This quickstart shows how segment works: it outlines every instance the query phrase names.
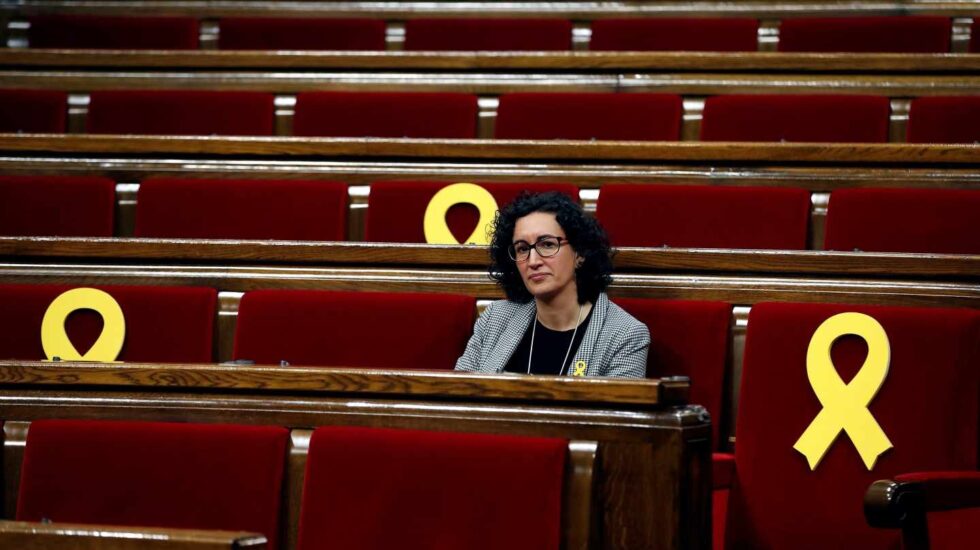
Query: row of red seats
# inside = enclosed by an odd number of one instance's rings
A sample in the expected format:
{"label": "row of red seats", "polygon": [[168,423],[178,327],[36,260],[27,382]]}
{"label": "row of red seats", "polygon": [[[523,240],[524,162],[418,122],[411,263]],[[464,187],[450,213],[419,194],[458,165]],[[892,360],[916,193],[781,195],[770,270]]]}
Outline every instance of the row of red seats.
{"label": "row of red seats", "polygon": [[[700,133],[701,141],[810,142],[888,142],[891,110],[889,98],[881,96],[836,94],[816,95],[752,95],[716,95],[705,100]],[[498,139],[545,139],[675,141],[680,137],[684,103],[680,95],[640,93],[513,93],[501,95],[497,109],[494,137]],[[477,137],[478,97],[460,93],[372,92],[309,92],[297,94],[292,136],[473,139]],[[85,131],[100,134],[208,135],[274,135],[274,94],[258,92],[177,91],[97,91],[90,94]],[[980,96],[937,96],[912,99],[906,141],[913,143],[972,143],[980,141]],[[39,90],[0,90],[0,132],[64,133],[67,129],[67,92]]]}
{"label": "row of red seats", "polygon": [[[600,188],[596,215],[606,228],[613,246],[807,250],[811,205],[810,191],[796,188],[608,183]],[[135,236],[147,238],[188,238],[344,241],[347,233],[348,185],[334,181],[149,178],[141,183],[137,201]],[[980,190],[855,188],[833,191],[828,210],[824,246],[825,250],[980,254]],[[82,236],[109,237],[114,236],[115,182],[102,177],[30,176],[0,176],[0,236]],[[371,184],[365,227],[365,239],[372,242],[426,243],[422,222],[429,203],[446,182],[408,181],[384,181]],[[544,183],[482,183],[501,207],[523,192],[560,191],[578,200],[578,188],[572,184]],[[471,234],[480,217],[475,207],[460,203],[446,213],[447,225],[460,243]]]}
{"label": "row of red seats", "polygon": [[[949,53],[953,23],[949,17],[935,16],[890,17],[787,18],[780,23],[778,49],[784,52],[858,52]],[[31,48],[146,49],[197,49],[199,45],[199,21],[192,17],[117,17],[70,15],[29,16],[28,44]],[[759,20],[746,18],[611,18],[592,21],[590,50],[602,51],[757,51]],[[572,49],[572,21],[552,18],[490,19],[421,18],[405,21],[404,49],[412,51],[559,51]],[[334,19],[244,18],[219,18],[218,48],[223,49],[260,50],[386,50],[386,22],[379,19]],[[975,21],[971,52],[980,51]]]}

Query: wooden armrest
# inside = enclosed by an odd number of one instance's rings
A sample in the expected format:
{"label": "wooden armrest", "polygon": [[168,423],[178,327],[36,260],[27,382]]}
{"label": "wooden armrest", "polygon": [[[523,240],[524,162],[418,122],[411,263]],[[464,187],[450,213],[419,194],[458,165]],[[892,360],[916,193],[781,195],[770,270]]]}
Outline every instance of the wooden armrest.
{"label": "wooden armrest", "polygon": [[0,548],[59,550],[124,550],[150,549],[157,550],[212,550],[246,548],[257,550],[265,549],[267,541],[264,536],[256,533],[210,530],[107,526],[63,523],[43,523],[12,521],[0,521]]}

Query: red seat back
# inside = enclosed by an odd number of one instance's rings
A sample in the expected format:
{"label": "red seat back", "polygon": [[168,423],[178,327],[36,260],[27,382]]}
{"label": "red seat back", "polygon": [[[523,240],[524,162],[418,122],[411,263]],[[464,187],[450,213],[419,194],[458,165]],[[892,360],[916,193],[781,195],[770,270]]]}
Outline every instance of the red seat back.
{"label": "red seat back", "polygon": [[289,18],[230,17],[221,19],[218,40],[218,49],[249,50],[385,50],[386,23],[382,20],[362,18],[338,19],[314,18]]}
{"label": "red seat back", "polygon": [[572,24],[569,20],[542,18],[503,19],[433,19],[421,18],[408,20],[405,25],[405,36],[404,49],[410,51],[556,51],[571,49],[572,37]]}
{"label": "red seat back", "polygon": [[283,180],[229,180],[162,178],[150,178],[142,182],[138,196],[135,234],[139,237],[303,240],[320,241],[337,241],[346,239],[348,186],[343,182]]}
{"label": "red seat back", "polygon": [[829,250],[889,252],[980,254],[980,190],[928,189],[890,189],[855,188],[835,190],[831,195],[827,216],[824,248]]}
{"label": "red seat back", "polygon": [[293,134],[297,136],[407,138],[451,138],[460,139],[475,138],[478,113],[477,99],[474,95],[458,93],[370,92],[311,92],[298,94],[295,110]]}
{"label": "red seat back", "polygon": [[234,358],[251,360],[261,364],[278,364],[283,360],[292,365],[310,365],[378,368],[451,370],[464,349],[472,330],[475,313],[475,298],[460,295],[438,294],[268,290],[247,292],[240,303],[235,341]]}
{"label": "red seat back", "polygon": [[923,97],[915,99],[911,102],[907,131],[907,141],[911,143],[973,143],[980,142],[980,96],[958,96],[954,97]]}
{"label": "red seat back", "polygon": [[0,236],[19,236],[112,237],[114,230],[115,182],[107,178],[80,176],[0,176]]}
{"label": "red seat back", "polygon": [[[437,192],[452,183],[425,181],[392,181],[372,183],[366,221],[366,240],[376,242],[395,242],[426,243],[423,221],[429,203]],[[560,191],[578,201],[578,188],[570,184],[548,183],[480,183],[481,187],[485,188],[495,199],[500,208],[515,199],[522,192],[527,191],[536,193],[548,191]],[[462,242],[472,234],[479,220],[479,213],[475,206],[461,203],[450,208],[446,215],[447,224],[458,242]]]}
{"label": "red seat back", "polygon": [[36,420],[29,428],[20,480],[17,519],[23,521],[50,520],[61,523],[85,523],[111,525],[230,530],[263,533],[273,550],[278,546],[280,506],[288,430],[278,427],[73,420]]}
{"label": "red seat back", "polygon": [[778,49],[784,52],[883,52],[906,53],[946,53],[950,52],[951,30],[951,18],[938,16],[909,16],[889,17],[791,18],[781,21]]}
{"label": "red seat back", "polygon": [[679,96],[667,94],[563,93],[511,93],[500,97],[494,136],[500,139],[645,140],[677,140],[679,136],[683,102]]}
{"label": "red seat back", "polygon": [[701,131],[701,141],[832,142],[887,142],[890,106],[888,97],[847,95],[728,95],[710,97],[705,101]]}
{"label": "red seat back", "polygon": [[31,48],[94,49],[161,49],[170,50],[197,49],[199,45],[199,22],[193,17],[152,17],[73,15],[39,15],[29,17],[28,43]]}
{"label": "red seat back", "polygon": [[781,249],[806,249],[811,195],[804,189],[776,187],[738,187],[671,185],[606,184],[602,186],[597,204],[596,215],[607,231],[613,246]]}
{"label": "red seat back", "polygon": [[[109,293],[119,304],[125,317],[126,331],[124,344],[118,360],[129,362],[211,362],[217,293],[213,289],[196,287],[95,286]],[[0,318],[0,357],[5,359],[40,360],[45,358],[41,340],[41,324],[45,313],[53,300],[66,291],[81,285],[0,285],[0,303],[3,314]],[[66,323],[66,332],[77,350],[83,354],[91,347],[102,330],[102,318],[93,310],[80,310],[70,315]]]}
{"label": "red seat back", "polygon": [[756,51],[758,47],[758,20],[749,18],[669,18],[651,17],[631,19],[599,19],[592,22],[592,32],[589,49],[595,51]]}
{"label": "red seat back", "polygon": [[313,432],[310,444],[302,503],[298,550],[353,548],[361,550],[455,548],[465,549],[556,550],[560,547],[562,486],[568,445],[566,440],[495,435],[339,427],[322,427]]}
{"label": "red seat back", "polygon": [[[978,413],[980,315],[973,310],[894,308],[849,305],[764,303],[755,305],[750,313],[741,384],[735,449],[737,478],[731,492],[728,510],[728,548],[832,548],[846,541],[846,547],[869,549],[899,548],[899,532],[869,528],[863,516],[863,495],[872,482],[906,472],[977,469]],[[839,434],[814,470],[793,446],[823,408],[808,380],[806,357],[810,339],[819,325],[835,314],[850,311],[868,314],[882,325],[890,342],[890,364],[885,380],[867,408],[894,447],[880,455],[869,472],[848,435]],[[834,367],[843,381],[850,381],[860,369],[868,347],[856,335],[839,338],[832,352]]]}
{"label": "red seat back", "polygon": [[228,91],[148,91],[129,90],[125,91],[100,91],[91,93],[87,122],[88,133],[108,134],[201,135],[242,135],[267,136],[273,134],[274,116],[274,95],[268,93]]}
{"label": "red seat back", "polygon": [[40,90],[8,89],[0,91],[0,132],[9,133],[62,133],[66,132],[67,106],[67,93],[59,91]]}

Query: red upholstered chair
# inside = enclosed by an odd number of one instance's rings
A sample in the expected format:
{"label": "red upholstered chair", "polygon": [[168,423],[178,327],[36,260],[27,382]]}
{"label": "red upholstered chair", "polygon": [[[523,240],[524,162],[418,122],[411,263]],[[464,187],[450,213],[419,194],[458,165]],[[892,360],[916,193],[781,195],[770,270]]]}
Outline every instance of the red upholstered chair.
{"label": "red upholstered chair", "polygon": [[568,443],[564,440],[496,435],[341,427],[325,427],[315,430],[310,441],[297,547],[301,550],[342,548],[356,550],[456,548],[460,549],[557,550],[560,546],[562,489]]}
{"label": "red upholstered chair", "polygon": [[390,92],[310,92],[298,94],[295,109],[293,134],[299,136],[404,138],[439,138],[462,139],[475,138],[478,113],[477,99],[475,95],[458,93]]}
{"label": "red upholstered chair", "polygon": [[[90,285],[107,292],[118,302],[125,317],[125,341],[118,360],[129,362],[212,362],[213,333],[217,296],[216,291],[210,288],[192,287],[106,286]],[[4,359],[39,360],[45,359],[41,338],[41,323],[47,308],[55,298],[70,289],[86,285],[0,285],[0,303],[4,312],[0,319],[0,356]],[[66,331],[76,350],[84,354],[95,342],[102,330],[102,318],[93,310],[80,310],[71,314],[66,321]]]}
{"label": "red upholstered chair", "polygon": [[[975,310],[859,306],[851,305],[765,303],[755,305],[750,313],[740,390],[734,475],[727,512],[727,548],[830,548],[899,549],[899,534],[868,527],[862,512],[863,495],[872,482],[905,473],[966,470],[977,471],[978,407],[980,316]],[[794,445],[823,408],[808,380],[806,355],[811,337],[818,326],[833,315],[850,311],[868,314],[882,325],[890,342],[890,361],[884,381],[867,408],[894,447],[880,455],[869,472],[848,434],[839,434],[813,470]],[[832,349],[833,365],[842,380],[851,381],[864,362],[867,346],[857,336],[843,336]]]}
{"label": "red upholstered chair", "polygon": [[780,23],[779,51],[788,52],[883,52],[906,53],[946,53],[950,52],[951,30],[951,18],[938,16],[901,16],[899,17],[809,18],[785,19]]}
{"label": "red upholstered chair", "polygon": [[66,129],[67,105],[67,93],[59,91],[40,90],[9,89],[0,91],[0,132],[9,133],[64,133]]}
{"label": "red upholstered chair", "polygon": [[460,295],[403,293],[269,290],[248,292],[243,297],[239,308],[234,355],[236,359],[251,360],[261,364],[278,364],[283,360],[292,365],[314,365],[348,367],[451,370],[462,353],[471,333],[475,312],[475,298]]}
{"label": "red upholstered chair", "polygon": [[107,178],[83,176],[0,176],[0,236],[78,236],[109,237],[113,236],[115,199],[115,182]]}
{"label": "red upholstered chair", "polygon": [[[429,203],[437,192],[452,183],[425,181],[387,181],[372,183],[366,219],[366,240],[376,242],[395,242],[422,243],[426,242],[423,224],[424,216]],[[571,184],[547,183],[478,183],[494,197],[499,207],[506,205],[524,191],[534,192],[557,191],[563,192],[578,201],[578,188]],[[462,242],[472,234],[479,220],[479,213],[475,206],[461,203],[450,208],[446,215],[447,224],[458,242]]]}
{"label": "red upholstered chair", "polygon": [[889,189],[856,188],[835,190],[831,195],[826,222],[825,249],[850,251],[855,249],[865,251],[967,254],[980,254],[980,190],[928,189]]}
{"label": "red upholstered chair", "polygon": [[890,106],[888,97],[848,95],[726,95],[707,98],[704,106],[701,130],[701,141],[831,142],[887,142]]}
{"label": "red upholstered chair", "polygon": [[758,20],[749,18],[667,18],[652,17],[632,19],[601,19],[593,21],[591,26],[592,32],[589,48],[596,51],[756,51],[758,47]]}
{"label": "red upholstered chair", "polygon": [[274,96],[270,93],[230,91],[101,91],[92,93],[87,120],[88,133],[107,134],[202,135],[272,135],[274,126]]}
{"label": "red upholstered chair", "polygon": [[195,17],[150,17],[71,15],[39,15],[29,17],[28,41],[30,48],[93,49],[159,49],[172,50],[195,49],[199,48],[199,23]]}
{"label": "red upholstered chair", "polygon": [[322,241],[338,241],[346,239],[348,186],[343,182],[283,180],[229,180],[174,178],[150,178],[142,182],[138,196],[135,235],[141,237],[301,240]]}
{"label": "red upholstered chair", "polygon": [[609,184],[601,186],[596,215],[607,231],[614,246],[768,249],[806,249],[810,206],[810,192],[799,188]]}
{"label": "red upholstered chair", "polygon": [[385,45],[386,24],[383,20],[361,18],[339,19],[311,18],[283,18],[229,17],[219,21],[218,49],[251,50],[385,50]]}
{"label": "red upholstered chair", "polygon": [[907,141],[911,143],[973,143],[980,142],[980,96],[957,96],[953,97],[923,97],[915,99],[911,102],[907,132]]}
{"label": "red upholstered chair", "polygon": [[404,49],[411,51],[555,51],[570,50],[572,42],[572,22],[564,19],[532,18],[514,19],[427,19],[409,19],[405,25],[405,36]]}
{"label": "red upholstered chair", "polygon": [[682,101],[679,96],[667,94],[565,93],[512,93],[500,97],[494,136],[499,139],[642,140],[678,140],[682,113]]}
{"label": "red upholstered chair", "polygon": [[262,533],[268,540],[270,549],[278,548],[280,505],[289,430],[280,427],[75,420],[36,420],[30,424],[22,466],[16,518],[22,521],[39,521],[46,518],[55,522],[247,531]]}

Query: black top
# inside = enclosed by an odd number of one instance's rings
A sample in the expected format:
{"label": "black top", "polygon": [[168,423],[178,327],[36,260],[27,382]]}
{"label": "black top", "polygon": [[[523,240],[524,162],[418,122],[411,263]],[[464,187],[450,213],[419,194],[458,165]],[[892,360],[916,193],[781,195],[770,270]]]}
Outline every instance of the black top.
{"label": "black top", "polygon": [[[566,375],[570,369],[570,365],[585,334],[594,308],[592,308],[587,316],[579,326],[576,334],[574,329],[566,331],[555,331],[546,327],[535,319],[525,332],[520,343],[505,367],[505,372],[528,374],[528,357],[530,350],[533,324],[537,323],[532,361],[530,374],[551,375],[559,375],[563,368]],[[571,353],[567,352],[574,332],[575,338],[571,345]],[[568,353],[568,362],[563,365],[562,361]]]}

